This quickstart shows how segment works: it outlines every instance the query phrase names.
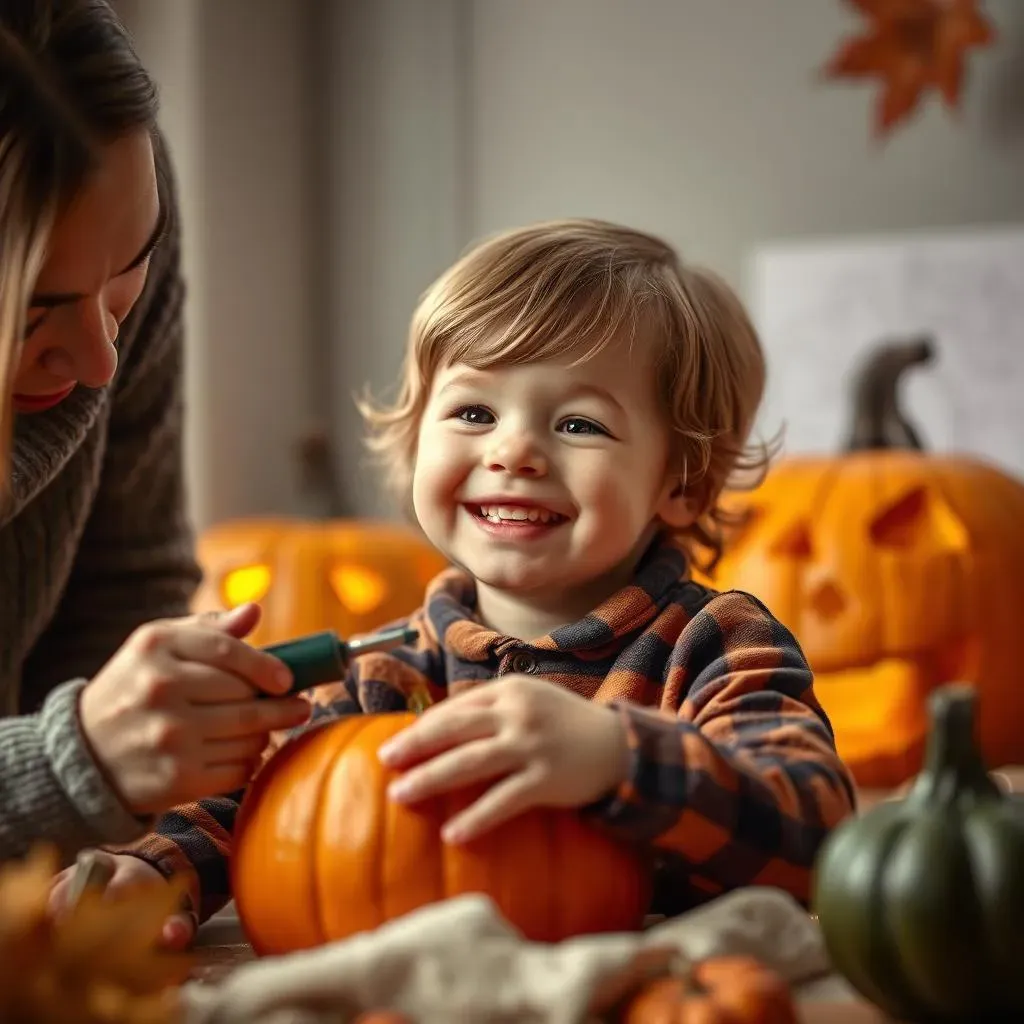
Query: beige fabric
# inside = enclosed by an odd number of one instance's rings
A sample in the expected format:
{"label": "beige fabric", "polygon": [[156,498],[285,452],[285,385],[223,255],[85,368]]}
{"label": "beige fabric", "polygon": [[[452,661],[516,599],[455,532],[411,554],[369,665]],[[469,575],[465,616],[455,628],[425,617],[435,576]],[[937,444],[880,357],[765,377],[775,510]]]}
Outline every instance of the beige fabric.
{"label": "beige fabric", "polygon": [[188,985],[183,989],[187,1024],[335,1024],[362,1010],[386,1007],[407,1011],[421,1024],[449,1024],[453,1021],[484,1024],[574,1024],[612,1005],[635,978],[676,961],[681,964],[717,954],[751,954],[775,969],[794,986],[812,982],[817,998],[847,998],[850,992],[827,977],[828,963],[815,923],[791,897],[776,888],[751,888],[729,894],[705,906],[641,933],[580,938],[554,946],[525,943],[502,919],[490,899],[475,894],[429,906],[373,931],[311,951],[258,961],[239,968],[218,986]]}

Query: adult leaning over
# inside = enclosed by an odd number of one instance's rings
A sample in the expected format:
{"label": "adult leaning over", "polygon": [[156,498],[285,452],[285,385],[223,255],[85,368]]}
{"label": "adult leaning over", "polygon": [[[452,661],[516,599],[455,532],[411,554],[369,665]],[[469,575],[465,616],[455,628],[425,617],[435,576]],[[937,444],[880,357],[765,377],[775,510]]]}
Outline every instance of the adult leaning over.
{"label": "adult leaning over", "polygon": [[0,486],[0,859],[19,855],[38,840],[55,843],[66,861],[82,846],[129,841],[143,832],[154,815],[183,802],[243,786],[271,730],[293,727],[307,718],[308,705],[295,698],[259,702],[255,690],[281,694],[288,682],[284,665],[244,643],[260,612],[250,605],[218,619],[187,617],[189,600],[199,579],[186,512],[182,473],[182,300],[177,213],[169,164],[156,127],[157,93],[106,0],[0,0]]}

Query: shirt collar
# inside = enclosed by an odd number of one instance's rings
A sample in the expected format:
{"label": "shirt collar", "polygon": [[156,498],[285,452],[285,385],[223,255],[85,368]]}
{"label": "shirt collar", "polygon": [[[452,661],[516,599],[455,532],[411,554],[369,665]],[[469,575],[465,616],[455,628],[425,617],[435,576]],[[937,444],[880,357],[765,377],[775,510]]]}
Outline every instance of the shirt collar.
{"label": "shirt collar", "polygon": [[[631,583],[614,594],[582,619],[561,627],[542,637],[528,642],[526,646],[539,650],[584,651],[607,646],[645,627],[659,612],[678,583],[689,578],[688,556],[682,546],[668,538],[656,538],[643,556]],[[443,571],[429,585],[424,606],[426,627],[440,647],[460,661],[488,662],[510,647],[522,647],[524,642],[486,627],[478,619],[475,580],[465,571],[453,568]]]}

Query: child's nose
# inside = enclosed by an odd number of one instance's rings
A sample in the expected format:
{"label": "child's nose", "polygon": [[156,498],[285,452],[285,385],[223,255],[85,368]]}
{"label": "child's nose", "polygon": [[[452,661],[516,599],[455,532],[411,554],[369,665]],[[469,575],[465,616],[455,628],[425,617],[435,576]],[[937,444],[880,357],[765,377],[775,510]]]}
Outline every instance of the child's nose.
{"label": "child's nose", "polygon": [[548,471],[547,461],[542,451],[527,434],[507,435],[497,440],[485,455],[485,463],[491,471],[534,477],[545,476]]}

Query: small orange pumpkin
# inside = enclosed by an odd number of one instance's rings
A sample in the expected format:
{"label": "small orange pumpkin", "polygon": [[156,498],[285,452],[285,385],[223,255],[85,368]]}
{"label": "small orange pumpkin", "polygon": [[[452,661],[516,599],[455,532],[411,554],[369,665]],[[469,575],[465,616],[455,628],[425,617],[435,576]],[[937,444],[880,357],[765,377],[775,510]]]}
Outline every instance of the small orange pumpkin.
{"label": "small orange pumpkin", "polygon": [[306,467],[308,515],[293,518],[273,517],[234,520],[215,525],[200,536],[196,549],[205,577],[192,605],[195,611],[228,609],[250,601],[259,602],[263,611],[260,623],[248,640],[260,646],[331,628],[344,638],[371,631],[413,612],[422,602],[426,586],[448,563],[419,533],[403,525],[343,518],[343,506],[327,464],[329,454],[321,437],[315,435],[306,441],[303,462]]}
{"label": "small orange pumpkin", "polygon": [[234,898],[244,931],[258,955],[282,954],[342,939],[448,897],[475,892],[490,895],[508,922],[531,940],[553,942],[585,933],[635,930],[642,926],[650,897],[648,872],[639,854],[601,834],[571,810],[533,809],[463,846],[444,844],[439,836],[442,823],[477,796],[477,789],[458,792],[413,808],[390,802],[385,789],[395,774],[378,761],[379,746],[417,719],[410,713],[354,716],[306,731],[285,744],[260,770],[240,807],[230,868]]}
{"label": "small orange pumpkin", "polygon": [[737,588],[756,594],[795,633],[815,673],[815,690],[834,727],[838,751],[861,786],[890,788],[920,771],[928,723],[926,698],[939,685],[955,681],[972,682],[981,692],[979,736],[990,765],[1024,762],[1024,686],[1020,685],[1019,633],[1024,613],[1024,484],[995,468],[965,456],[928,454],[898,406],[897,387],[904,370],[933,356],[929,339],[882,345],[868,360],[855,384],[854,427],[845,453],[836,458],[794,457],[780,461],[757,491],[731,500],[732,511],[746,513],[746,524],[730,537],[712,579],[718,589]]}
{"label": "small orange pumpkin", "polygon": [[777,973],[753,958],[742,956],[721,956],[707,959],[696,964],[689,972],[661,977],[647,983],[628,1001],[621,1019],[623,1024],[797,1024],[796,1008],[789,986]]}

